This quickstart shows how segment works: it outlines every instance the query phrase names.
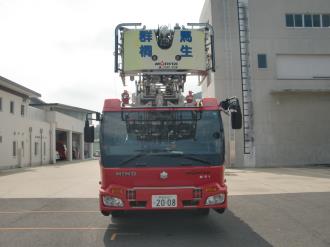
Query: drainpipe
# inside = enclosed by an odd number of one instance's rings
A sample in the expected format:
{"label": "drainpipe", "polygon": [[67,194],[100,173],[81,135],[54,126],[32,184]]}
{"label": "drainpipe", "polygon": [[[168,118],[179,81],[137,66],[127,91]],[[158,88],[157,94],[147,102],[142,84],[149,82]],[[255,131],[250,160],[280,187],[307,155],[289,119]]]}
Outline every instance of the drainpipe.
{"label": "drainpipe", "polygon": [[52,122],[50,125],[50,162],[53,164],[57,163],[56,162],[56,127],[55,123]]}
{"label": "drainpipe", "polygon": [[40,154],[41,160],[41,165],[43,165],[43,137],[42,133],[43,135],[43,130],[41,127],[40,131],[41,137],[41,143],[40,147],[41,145],[40,151],[41,149],[41,156]]}
{"label": "drainpipe", "polygon": [[29,164],[31,168],[32,165],[32,127],[29,127],[29,142],[30,140],[29,149]]}
{"label": "drainpipe", "polygon": [[52,134],[52,126],[50,123],[49,136],[49,161],[48,159],[49,163],[53,163],[53,159],[52,158],[53,154],[52,149],[52,137],[53,139]]}

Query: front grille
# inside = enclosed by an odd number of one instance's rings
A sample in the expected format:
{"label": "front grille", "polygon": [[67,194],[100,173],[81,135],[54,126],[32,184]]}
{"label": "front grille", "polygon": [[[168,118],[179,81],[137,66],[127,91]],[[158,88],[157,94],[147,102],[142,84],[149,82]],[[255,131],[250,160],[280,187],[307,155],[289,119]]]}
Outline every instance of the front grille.
{"label": "front grille", "polygon": [[201,199],[202,197],[202,189],[198,188],[194,189],[193,190],[193,198],[196,199]]}
{"label": "front grille", "polygon": [[129,202],[130,206],[130,207],[139,208],[145,208],[147,203],[146,201],[131,201]]}
{"label": "front grille", "polygon": [[199,200],[183,200],[182,202],[184,207],[188,207],[197,206],[199,202]]}
{"label": "front grille", "polygon": [[136,191],[134,190],[127,190],[126,193],[126,199],[129,201],[135,201],[136,199]]}

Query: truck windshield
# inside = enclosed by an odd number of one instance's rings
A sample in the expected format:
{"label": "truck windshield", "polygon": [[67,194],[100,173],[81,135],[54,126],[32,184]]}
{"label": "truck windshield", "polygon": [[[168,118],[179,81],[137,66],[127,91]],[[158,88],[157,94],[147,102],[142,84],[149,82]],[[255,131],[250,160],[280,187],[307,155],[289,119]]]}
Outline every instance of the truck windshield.
{"label": "truck windshield", "polygon": [[219,111],[186,111],[152,111],[130,112],[108,112],[104,113],[101,125],[100,141],[101,147],[101,164],[105,167],[157,167],[180,166],[193,166],[222,165],[224,160],[224,135],[221,117]]}

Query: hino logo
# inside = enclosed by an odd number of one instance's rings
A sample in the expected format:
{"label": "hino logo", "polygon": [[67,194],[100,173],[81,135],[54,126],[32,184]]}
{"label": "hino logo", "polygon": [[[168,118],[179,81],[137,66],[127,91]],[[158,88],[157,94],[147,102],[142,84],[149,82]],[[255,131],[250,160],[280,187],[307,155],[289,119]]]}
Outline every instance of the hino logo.
{"label": "hino logo", "polygon": [[160,178],[163,179],[167,179],[168,177],[168,173],[164,171],[160,173]]}
{"label": "hino logo", "polygon": [[119,171],[121,172],[116,172],[115,175],[118,176],[136,176],[136,172],[134,171]]}

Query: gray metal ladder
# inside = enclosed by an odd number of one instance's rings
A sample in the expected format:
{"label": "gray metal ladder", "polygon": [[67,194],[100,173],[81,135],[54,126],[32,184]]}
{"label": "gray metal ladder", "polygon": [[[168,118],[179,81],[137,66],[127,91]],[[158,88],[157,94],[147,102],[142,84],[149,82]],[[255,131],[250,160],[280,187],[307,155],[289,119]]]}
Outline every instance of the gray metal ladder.
{"label": "gray metal ladder", "polygon": [[237,0],[238,18],[239,35],[240,51],[241,72],[242,90],[242,98],[243,102],[242,106],[243,114],[243,122],[244,144],[244,154],[251,154],[253,145],[253,120],[252,97],[251,79],[250,72],[250,65],[249,42],[248,15],[247,14],[247,4],[241,0]]}

